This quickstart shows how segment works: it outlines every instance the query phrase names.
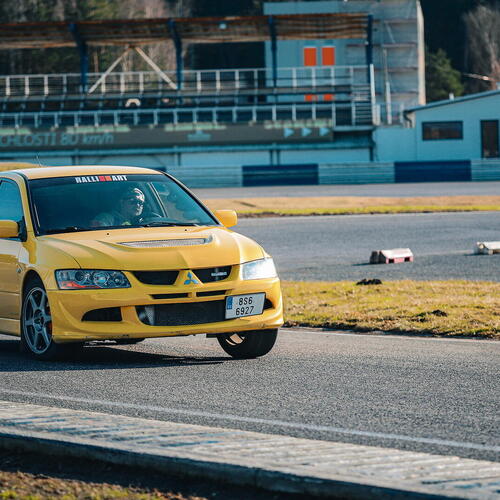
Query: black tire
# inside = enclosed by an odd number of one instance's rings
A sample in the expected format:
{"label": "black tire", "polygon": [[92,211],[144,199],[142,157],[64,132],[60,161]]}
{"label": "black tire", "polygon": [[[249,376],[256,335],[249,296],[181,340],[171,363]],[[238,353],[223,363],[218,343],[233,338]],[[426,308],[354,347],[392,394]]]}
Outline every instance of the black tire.
{"label": "black tire", "polygon": [[119,345],[133,345],[144,341],[146,339],[142,338],[132,338],[128,339],[117,339],[116,342]]}
{"label": "black tire", "polygon": [[24,290],[21,315],[21,350],[36,359],[48,361],[62,358],[79,350],[83,345],[82,343],[62,344],[55,343],[52,337],[52,319],[50,313],[50,308],[46,292],[42,282],[39,278],[33,278],[27,284]]}
{"label": "black tire", "polygon": [[232,357],[238,359],[250,359],[259,357],[268,353],[273,347],[277,339],[278,329],[271,330],[261,330],[217,335],[217,339],[223,350]]}

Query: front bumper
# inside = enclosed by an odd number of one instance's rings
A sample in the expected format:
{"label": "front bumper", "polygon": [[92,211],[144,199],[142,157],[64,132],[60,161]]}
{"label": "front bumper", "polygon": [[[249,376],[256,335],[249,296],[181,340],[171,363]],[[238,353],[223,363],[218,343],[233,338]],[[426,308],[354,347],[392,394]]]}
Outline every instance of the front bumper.
{"label": "front bumper", "polygon": [[[146,285],[130,278],[132,288],[109,290],[47,290],[53,324],[53,338],[57,343],[84,341],[143,338],[205,334],[228,333],[250,330],[272,329],[280,327],[283,323],[283,308],[279,278],[258,280],[225,280],[203,285],[181,286]],[[186,316],[186,324],[178,326],[149,326],[140,319],[137,307],[166,304],[193,303],[200,302],[219,301],[230,295],[236,295],[265,292],[268,307],[259,315],[201,324],[189,324],[190,320]],[[109,308],[120,308],[122,321],[82,321],[83,316],[90,311]],[[188,297],[171,299],[157,299],[152,296],[172,293],[187,293]],[[197,295],[201,292],[225,292],[215,296]]]}

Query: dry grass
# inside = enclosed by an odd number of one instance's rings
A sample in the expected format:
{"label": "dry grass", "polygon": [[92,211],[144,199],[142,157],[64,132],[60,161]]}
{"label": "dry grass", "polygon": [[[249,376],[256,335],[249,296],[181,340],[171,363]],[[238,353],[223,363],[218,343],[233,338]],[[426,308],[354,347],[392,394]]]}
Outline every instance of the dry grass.
{"label": "dry grass", "polygon": [[399,198],[387,197],[346,197],[272,197],[229,199],[211,199],[204,201],[212,210],[223,209],[234,209],[243,217],[256,216],[323,215],[360,214],[409,213],[467,211],[500,211],[500,196],[454,196],[432,197],[403,197]]}
{"label": "dry grass", "polygon": [[500,338],[500,283],[456,281],[437,282],[393,281],[381,285],[359,286],[349,282],[283,282],[283,288],[285,304],[285,318],[288,326],[307,326],[364,331],[376,331],[451,336],[462,336]]}
{"label": "dry grass", "polygon": [[121,499],[134,500],[201,500],[201,497],[185,496],[175,493],[164,493],[157,491],[149,491],[136,488],[126,488],[118,485],[87,482],[46,476],[21,472],[10,472],[0,471],[0,500],[40,500],[45,499],[78,500],[82,499],[89,500]]}

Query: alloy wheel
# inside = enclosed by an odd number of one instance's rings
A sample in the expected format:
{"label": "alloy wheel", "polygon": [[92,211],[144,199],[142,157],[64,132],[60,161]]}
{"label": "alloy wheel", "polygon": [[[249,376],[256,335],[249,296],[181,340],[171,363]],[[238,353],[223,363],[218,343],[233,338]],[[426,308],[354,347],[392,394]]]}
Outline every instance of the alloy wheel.
{"label": "alloy wheel", "polygon": [[244,334],[232,333],[234,334],[229,334],[225,335],[225,340],[229,345],[236,346],[242,344],[245,340],[245,336]]}
{"label": "alloy wheel", "polygon": [[36,287],[30,290],[24,302],[23,315],[23,327],[25,340],[30,350],[36,354],[43,354],[50,348],[52,341],[52,320],[47,295],[44,289]]}

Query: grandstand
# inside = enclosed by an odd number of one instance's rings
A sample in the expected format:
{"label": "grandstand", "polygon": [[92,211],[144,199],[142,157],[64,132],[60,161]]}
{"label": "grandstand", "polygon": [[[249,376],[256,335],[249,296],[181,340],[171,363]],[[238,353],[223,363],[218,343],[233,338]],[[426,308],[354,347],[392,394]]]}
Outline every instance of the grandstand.
{"label": "grandstand", "polygon": [[[172,88],[157,72],[143,72],[111,73],[102,78],[101,74],[88,74],[92,92],[81,93],[80,75],[75,74],[51,75],[25,75],[0,77],[0,127],[42,127],[121,125],[154,125],[187,123],[238,123],[323,118],[331,120],[333,127],[352,126],[371,126],[373,121],[369,81],[364,78],[354,78],[355,66],[346,67],[316,68],[280,68],[277,73],[277,86],[269,77],[269,72],[266,68],[254,69],[183,71],[183,89]],[[331,100],[309,102],[307,97],[331,95]],[[174,73],[162,72],[175,82]]]}
{"label": "grandstand", "polygon": [[[81,55],[81,72],[72,74],[16,75],[0,76],[0,159],[32,159],[36,152],[45,163],[128,163],[170,170],[183,179],[190,167],[227,167],[224,172],[200,180],[194,172],[189,178],[192,185],[209,185],[237,177],[229,168],[235,166],[254,172],[266,166],[280,167],[279,179],[307,178],[310,165],[328,161],[373,161],[372,131],[380,120],[380,108],[375,101],[376,87],[373,59],[373,17],[369,12],[327,13],[282,14],[246,17],[195,18],[3,24],[0,30],[0,50],[31,48],[74,47]],[[194,70],[183,67],[183,51],[187,43],[265,42],[268,63],[264,68]],[[283,65],[278,44],[292,40],[346,40],[364,46],[364,61],[356,60],[359,64],[339,65],[335,63]],[[123,53],[104,73],[89,73],[88,68],[88,46],[122,46]],[[160,69],[142,49],[145,44],[171,40],[176,51],[177,68]],[[150,71],[117,72],[121,58],[130,51],[136,51],[150,67]]]}

